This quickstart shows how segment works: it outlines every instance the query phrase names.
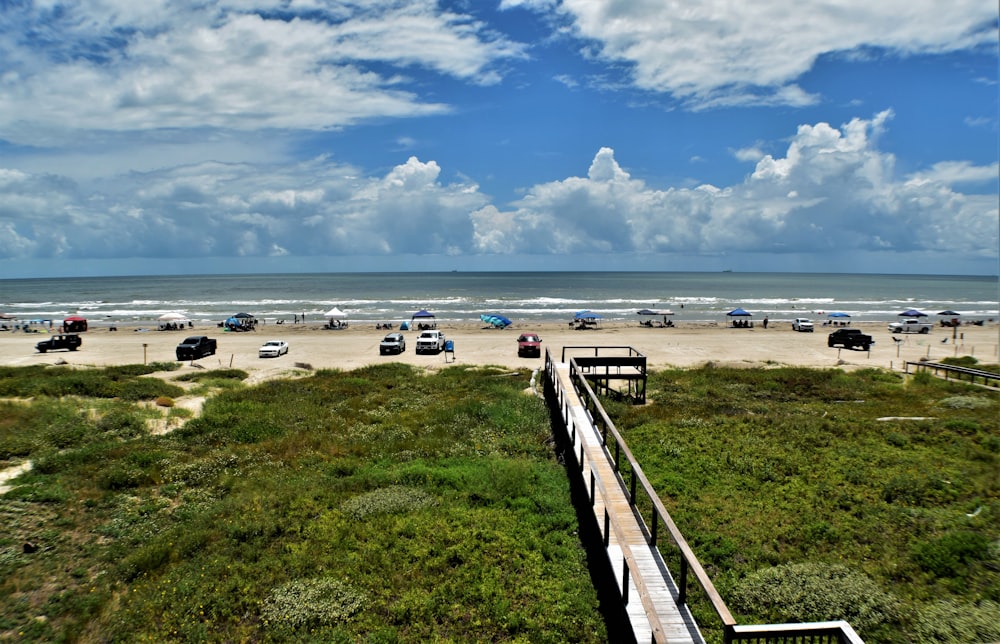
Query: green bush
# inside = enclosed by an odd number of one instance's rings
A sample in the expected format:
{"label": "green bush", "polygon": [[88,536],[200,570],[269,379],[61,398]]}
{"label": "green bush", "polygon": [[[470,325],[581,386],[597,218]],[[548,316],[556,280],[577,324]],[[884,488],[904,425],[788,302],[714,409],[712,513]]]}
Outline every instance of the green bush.
{"label": "green bush", "polygon": [[261,605],[261,618],[267,626],[284,626],[296,629],[314,626],[333,625],[346,621],[361,609],[365,601],[365,595],[341,580],[328,578],[294,580],[271,591]]}
{"label": "green bush", "polygon": [[988,398],[982,396],[966,395],[960,395],[943,398],[938,404],[943,407],[950,409],[964,409],[971,410],[984,408],[992,406],[993,401]]}
{"label": "green bush", "polygon": [[916,636],[916,641],[928,643],[955,644],[967,644],[975,642],[993,642],[1000,641],[1000,604],[987,600],[976,603],[970,603],[955,601],[940,601],[920,608],[914,622],[912,630]]}
{"label": "green bush", "polygon": [[399,514],[432,506],[436,503],[434,497],[419,489],[405,486],[391,486],[358,495],[347,500],[340,509],[354,520],[361,520],[369,516],[381,514]]}
{"label": "green bush", "polygon": [[97,431],[109,433],[121,438],[133,438],[146,433],[146,426],[144,421],[131,406],[123,406],[113,408],[102,416],[97,422]]}
{"label": "green bush", "polygon": [[989,555],[990,543],[987,537],[978,533],[964,531],[948,533],[935,540],[917,544],[913,551],[913,559],[921,568],[939,577],[959,577],[963,575],[968,565],[975,562],[987,559]]}
{"label": "green bush", "polygon": [[776,566],[753,573],[735,585],[732,595],[732,606],[740,612],[755,616],[767,623],[776,623],[845,620],[861,633],[895,622],[899,619],[898,602],[893,596],[881,590],[876,583],[862,573],[838,564],[806,563]]}

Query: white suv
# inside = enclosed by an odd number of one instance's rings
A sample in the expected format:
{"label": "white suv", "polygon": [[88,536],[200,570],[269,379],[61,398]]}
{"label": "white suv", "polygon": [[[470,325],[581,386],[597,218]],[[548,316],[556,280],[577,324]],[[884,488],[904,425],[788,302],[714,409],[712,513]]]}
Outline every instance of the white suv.
{"label": "white suv", "polygon": [[797,318],[793,321],[792,326],[793,330],[801,332],[814,332],[814,325],[812,321],[806,318]]}

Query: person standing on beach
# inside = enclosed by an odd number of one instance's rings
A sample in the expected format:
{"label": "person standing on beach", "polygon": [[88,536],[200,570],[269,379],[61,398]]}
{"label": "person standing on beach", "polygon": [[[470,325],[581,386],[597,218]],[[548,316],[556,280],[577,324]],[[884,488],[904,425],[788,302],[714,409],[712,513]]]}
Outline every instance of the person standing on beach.
{"label": "person standing on beach", "polygon": [[767,316],[765,316],[763,320],[763,328],[766,329],[767,329],[769,320]]}

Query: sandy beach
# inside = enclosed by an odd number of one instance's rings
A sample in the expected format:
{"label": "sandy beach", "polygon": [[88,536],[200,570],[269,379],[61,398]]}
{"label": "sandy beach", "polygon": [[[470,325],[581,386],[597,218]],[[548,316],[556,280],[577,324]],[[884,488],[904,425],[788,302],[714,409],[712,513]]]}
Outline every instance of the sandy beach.
{"label": "sandy beach", "polygon": [[[438,326],[454,344],[454,363],[446,362],[446,355],[416,355],[414,348],[418,331],[406,331],[407,351],[399,356],[379,356],[378,343],[387,331],[376,329],[373,323],[358,323],[333,331],[318,324],[262,325],[255,332],[231,333],[214,326],[196,326],[192,329],[163,331],[142,327],[119,326],[117,332],[99,327],[82,334],[83,346],[76,352],[61,351],[42,354],[35,351],[35,343],[47,337],[48,333],[0,332],[0,364],[11,366],[58,364],[99,366],[175,360],[174,347],[187,335],[206,335],[218,339],[218,354],[197,361],[201,368],[233,367],[253,373],[255,381],[279,376],[304,363],[314,369],[329,368],[348,370],[366,365],[397,361],[429,369],[439,369],[451,365],[496,365],[509,368],[540,367],[542,359],[517,357],[516,340],[520,332],[535,331],[558,360],[565,347],[631,347],[648,357],[650,368],[699,366],[709,362],[730,366],[766,366],[789,365],[821,368],[838,367],[848,369],[872,367],[901,370],[906,361],[972,355],[984,363],[997,362],[1000,328],[996,323],[959,327],[953,339],[952,328],[937,327],[927,335],[891,335],[883,323],[864,323],[853,325],[874,337],[876,344],[869,352],[826,347],[827,336],[832,328],[819,325],[813,333],[794,332],[788,322],[774,322],[768,328],[736,329],[710,323],[683,324],[673,328],[646,328],[634,322],[608,323],[597,329],[575,330],[565,323],[546,322],[517,324],[504,330],[486,328],[480,323],[445,323]],[[278,358],[258,359],[257,348],[268,339],[281,339],[290,343],[290,354]],[[181,370],[198,369],[185,362]]]}

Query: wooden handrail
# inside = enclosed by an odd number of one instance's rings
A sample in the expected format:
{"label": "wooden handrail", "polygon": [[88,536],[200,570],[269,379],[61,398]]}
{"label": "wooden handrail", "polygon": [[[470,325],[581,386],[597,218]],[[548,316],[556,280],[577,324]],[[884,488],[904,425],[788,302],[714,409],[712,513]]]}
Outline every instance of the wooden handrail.
{"label": "wooden handrail", "polygon": [[[618,451],[623,454],[640,486],[653,507],[658,519],[666,528],[673,542],[680,552],[683,561],[705,593],[726,629],[734,626],[736,622],[711,580],[652,487],[638,462],[613,423],[607,415],[585,377],[576,373],[578,392],[582,389],[587,398],[597,403],[596,408],[604,426],[614,439]],[[682,597],[681,604],[686,603],[686,588],[679,584],[679,591]],[[571,359],[570,364],[571,378],[573,375],[575,361]],[[656,542],[651,540],[650,546],[656,547]],[[631,502],[634,507],[636,501],[633,495]]]}
{"label": "wooden handrail", "polygon": [[[658,525],[662,523],[681,555],[680,578],[677,585],[679,605],[687,605],[687,580],[689,570],[701,587],[723,625],[724,641],[728,644],[741,641],[774,641],[807,637],[832,638],[817,640],[842,644],[865,644],[846,621],[767,625],[737,625],[727,606],[656,493],[627,444],[607,414],[574,358],[569,363],[570,381],[595,429],[600,429],[604,454],[600,455],[611,460],[620,484],[626,487],[621,471],[621,460],[623,456],[632,474],[631,485],[626,492],[640,522],[646,523],[636,505],[637,485],[652,505],[652,526],[645,526],[649,547],[658,550]],[[570,418],[564,393],[555,372],[555,364],[547,347],[544,355],[546,379],[559,398],[560,414],[569,429]],[[605,507],[605,540],[608,536],[607,491],[599,477],[593,477],[595,455],[581,442],[580,467],[585,457],[591,465],[591,504],[595,499],[594,490],[599,488]],[[633,574],[633,582],[640,594],[656,642],[663,641],[658,634],[663,633],[655,607],[651,607],[646,600],[648,596],[645,581]],[[623,551],[625,577],[622,581],[623,594],[628,592],[628,571],[638,569],[631,549],[624,540],[618,522],[610,522]],[[595,349],[595,356],[601,347],[564,347],[563,356],[567,348]],[[614,456],[608,448],[609,436],[614,445]],[[577,430],[574,423],[573,431],[574,441]]]}

